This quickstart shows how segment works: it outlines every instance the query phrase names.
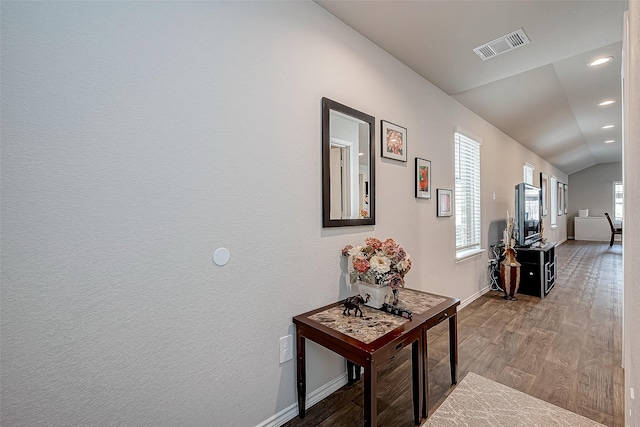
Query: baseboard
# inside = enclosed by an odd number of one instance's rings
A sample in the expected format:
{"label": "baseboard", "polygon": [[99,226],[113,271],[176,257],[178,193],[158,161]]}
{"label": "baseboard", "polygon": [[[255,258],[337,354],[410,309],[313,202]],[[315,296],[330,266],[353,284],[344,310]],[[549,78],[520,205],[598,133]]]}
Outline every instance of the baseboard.
{"label": "baseboard", "polygon": [[[308,409],[317,403],[321,401],[348,383],[346,370],[344,374],[308,394],[306,400],[306,408]],[[296,402],[259,424],[255,427],[278,427],[298,416],[298,404]]]}
{"label": "baseboard", "polygon": [[[344,374],[315,390],[307,395],[306,404],[307,409],[319,402],[348,383],[346,371]],[[296,402],[256,426],[257,427],[278,427],[298,416],[298,406]],[[463,308],[490,290],[489,285],[461,302],[458,310]]]}
{"label": "baseboard", "polygon": [[487,286],[484,288],[462,301],[459,306],[458,309],[459,310],[463,308],[471,303],[489,291],[490,291],[490,288],[491,287]]}

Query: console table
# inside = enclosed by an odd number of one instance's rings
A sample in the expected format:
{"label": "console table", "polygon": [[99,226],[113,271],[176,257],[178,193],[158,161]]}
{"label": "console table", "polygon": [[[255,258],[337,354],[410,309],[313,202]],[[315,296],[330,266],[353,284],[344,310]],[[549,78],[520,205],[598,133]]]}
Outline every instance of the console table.
{"label": "console table", "polygon": [[451,376],[453,384],[457,383],[457,306],[461,303],[458,299],[436,295],[409,289],[401,289],[399,306],[412,311],[413,317],[409,319],[367,307],[362,307],[363,318],[343,315],[343,302],[337,302],[294,317],[293,321],[296,326],[297,380],[298,405],[300,419],[305,417],[306,380],[305,339],[309,339],[331,350],[347,359],[349,381],[352,381],[355,368],[357,378],[359,371],[358,365],[364,367],[364,427],[377,426],[377,368],[394,357],[400,351],[411,344],[412,350],[412,392],[415,424],[419,426],[421,417],[426,418],[428,409],[428,379],[427,330],[449,318]]}

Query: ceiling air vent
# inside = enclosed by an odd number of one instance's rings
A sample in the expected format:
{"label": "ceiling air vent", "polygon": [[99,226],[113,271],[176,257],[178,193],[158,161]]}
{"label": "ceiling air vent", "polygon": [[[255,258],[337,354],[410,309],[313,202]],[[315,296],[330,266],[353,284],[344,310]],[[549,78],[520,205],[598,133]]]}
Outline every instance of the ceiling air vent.
{"label": "ceiling air vent", "polygon": [[473,50],[483,61],[528,44],[531,42],[522,28],[478,47]]}

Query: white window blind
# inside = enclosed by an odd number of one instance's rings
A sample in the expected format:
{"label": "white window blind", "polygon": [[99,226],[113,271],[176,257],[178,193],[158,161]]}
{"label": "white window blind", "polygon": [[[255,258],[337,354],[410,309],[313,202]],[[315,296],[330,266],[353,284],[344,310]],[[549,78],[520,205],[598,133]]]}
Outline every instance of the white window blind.
{"label": "white window blind", "polygon": [[623,186],[622,182],[616,181],[613,182],[614,190],[614,221],[623,221]]}
{"label": "white window blind", "polygon": [[535,167],[529,163],[525,163],[523,169],[523,175],[524,183],[532,185],[534,185],[534,171]]}
{"label": "white window blind", "polygon": [[459,133],[455,133],[455,198],[456,232],[456,258],[462,258],[480,249],[481,239],[481,233],[480,177],[480,143]]}

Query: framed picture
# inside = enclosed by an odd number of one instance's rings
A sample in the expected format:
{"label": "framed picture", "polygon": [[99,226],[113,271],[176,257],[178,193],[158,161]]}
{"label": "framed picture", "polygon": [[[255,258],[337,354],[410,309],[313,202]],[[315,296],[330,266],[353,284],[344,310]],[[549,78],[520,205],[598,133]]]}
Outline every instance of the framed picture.
{"label": "framed picture", "polygon": [[407,129],[397,125],[381,120],[381,149],[382,157],[407,162]]}
{"label": "framed picture", "polygon": [[560,182],[558,182],[557,199],[557,216],[562,216],[564,212],[564,184]]}
{"label": "framed picture", "polygon": [[568,184],[564,184],[564,214],[568,214]]}
{"label": "framed picture", "polygon": [[422,198],[431,199],[431,162],[428,160],[415,157],[415,198]]}
{"label": "framed picture", "polygon": [[445,217],[452,216],[453,202],[453,191],[446,189],[437,189],[437,217]]}
{"label": "framed picture", "polygon": [[540,183],[542,203],[542,217],[547,216],[548,212],[548,182],[549,178],[547,174],[540,172]]}

